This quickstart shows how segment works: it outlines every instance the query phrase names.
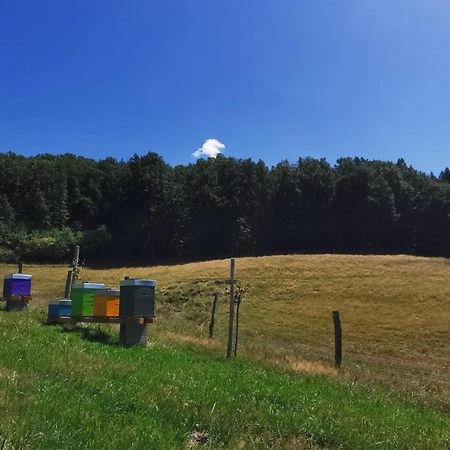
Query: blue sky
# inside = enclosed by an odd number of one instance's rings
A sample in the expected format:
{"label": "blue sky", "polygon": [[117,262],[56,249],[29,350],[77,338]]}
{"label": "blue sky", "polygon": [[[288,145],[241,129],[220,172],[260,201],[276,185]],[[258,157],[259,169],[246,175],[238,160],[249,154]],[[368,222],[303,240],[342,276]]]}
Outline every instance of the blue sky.
{"label": "blue sky", "polygon": [[368,158],[395,160],[400,157],[419,169],[437,173],[450,163],[450,2],[446,0],[272,0],[251,0],[71,1],[0,1],[0,151],[12,150],[25,155],[69,152],[96,158],[111,156],[125,159],[134,153],[159,152],[169,164],[184,164],[196,160],[192,155],[208,138],[223,142],[225,155],[264,160],[270,165],[285,159],[295,161],[301,156],[325,157],[332,162],[340,156],[362,156]]}

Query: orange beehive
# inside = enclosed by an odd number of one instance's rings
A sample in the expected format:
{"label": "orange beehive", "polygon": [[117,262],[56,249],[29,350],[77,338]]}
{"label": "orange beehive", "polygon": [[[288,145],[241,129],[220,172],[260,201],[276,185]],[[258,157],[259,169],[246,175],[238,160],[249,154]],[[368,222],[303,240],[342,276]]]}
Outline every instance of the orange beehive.
{"label": "orange beehive", "polygon": [[104,290],[99,290],[95,295],[93,313],[94,316],[99,317],[119,317],[119,305],[120,291],[116,289],[106,289]]}

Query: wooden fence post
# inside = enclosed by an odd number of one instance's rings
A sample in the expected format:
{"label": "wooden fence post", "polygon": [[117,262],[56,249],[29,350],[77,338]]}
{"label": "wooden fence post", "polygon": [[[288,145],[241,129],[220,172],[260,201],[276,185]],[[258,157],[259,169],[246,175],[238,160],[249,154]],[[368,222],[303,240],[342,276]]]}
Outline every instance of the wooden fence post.
{"label": "wooden fence post", "polygon": [[75,254],[74,259],[73,266],[72,283],[76,282],[77,278],[78,280],[79,271],[78,269],[79,265],[79,261],[80,247],[78,244],[75,248]]}
{"label": "wooden fence post", "polygon": [[236,322],[235,337],[234,356],[235,358],[237,355],[238,340],[239,324],[239,312],[240,308],[241,300],[240,296],[238,294],[237,303],[236,301],[237,306],[236,311]]}
{"label": "wooden fence post", "polygon": [[231,358],[232,353],[233,341],[233,332],[234,310],[234,302],[235,280],[235,258],[231,258],[230,263],[230,301],[229,324],[228,335],[227,354],[227,358]]}
{"label": "wooden fence post", "polygon": [[212,303],[211,318],[209,328],[209,337],[213,339],[215,320],[215,316],[216,308],[218,300],[218,293],[214,293],[214,295]]}
{"label": "wooden fence post", "polygon": [[18,261],[18,273],[21,274],[23,273],[23,263],[22,261]]}
{"label": "wooden fence post", "polygon": [[65,288],[64,298],[68,299],[68,297],[69,299],[71,294],[72,280],[73,274],[71,270],[69,270],[67,274],[67,276]]}
{"label": "wooden fence post", "polygon": [[342,358],[342,336],[341,323],[340,318],[339,311],[333,311],[334,332],[335,338],[335,367],[339,368],[341,366]]}

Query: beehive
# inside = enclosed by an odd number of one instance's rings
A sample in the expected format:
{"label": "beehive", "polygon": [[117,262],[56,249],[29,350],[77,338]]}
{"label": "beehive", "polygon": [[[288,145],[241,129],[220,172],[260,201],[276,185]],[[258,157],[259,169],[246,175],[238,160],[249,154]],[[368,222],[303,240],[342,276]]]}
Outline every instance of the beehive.
{"label": "beehive", "polygon": [[152,280],[134,279],[126,279],[120,282],[120,303],[119,312],[121,317],[130,317],[149,316],[153,317],[155,314],[155,293],[156,281]]}
{"label": "beehive", "polygon": [[55,301],[49,302],[48,309],[48,317],[53,317],[70,316],[71,314],[71,300],[69,299],[61,299]]}
{"label": "beehive", "polygon": [[97,317],[119,317],[119,301],[120,291],[117,289],[106,289],[104,290],[100,290],[95,293],[93,315]]}
{"label": "beehive", "polygon": [[75,283],[72,288],[71,293],[71,298],[72,302],[71,307],[71,316],[78,317],[93,316],[94,298],[96,293],[101,290],[105,288],[104,284],[100,283],[82,282],[84,283]]}
{"label": "beehive", "polygon": [[32,275],[20,274],[11,274],[9,275],[5,275],[4,279],[3,290],[3,297],[22,296],[31,296],[31,285]]}

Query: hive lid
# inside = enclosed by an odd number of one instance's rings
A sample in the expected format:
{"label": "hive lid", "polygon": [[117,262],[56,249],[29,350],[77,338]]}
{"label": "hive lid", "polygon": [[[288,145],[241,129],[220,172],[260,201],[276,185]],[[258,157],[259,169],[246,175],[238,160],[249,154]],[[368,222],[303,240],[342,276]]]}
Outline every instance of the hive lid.
{"label": "hive lid", "polygon": [[4,279],[9,279],[26,280],[31,280],[32,276],[33,275],[21,274],[10,274],[4,276]]}
{"label": "hive lid", "polygon": [[156,285],[156,281],[154,280],[150,280],[131,278],[133,279],[127,279],[123,280],[120,282],[120,286],[148,286],[155,287]]}
{"label": "hive lid", "polygon": [[80,283],[75,283],[73,286],[74,289],[104,289],[105,287],[106,286],[102,283],[82,282]]}
{"label": "hive lid", "polygon": [[119,289],[107,288],[109,289],[100,290],[95,294],[98,296],[104,296],[115,297],[119,297],[120,293],[120,291]]}
{"label": "hive lid", "polygon": [[72,300],[70,299],[59,299],[59,304],[64,305],[71,305]]}
{"label": "hive lid", "polygon": [[55,300],[49,301],[49,305],[57,305],[70,306],[71,304],[71,300],[69,299],[59,299]]}

